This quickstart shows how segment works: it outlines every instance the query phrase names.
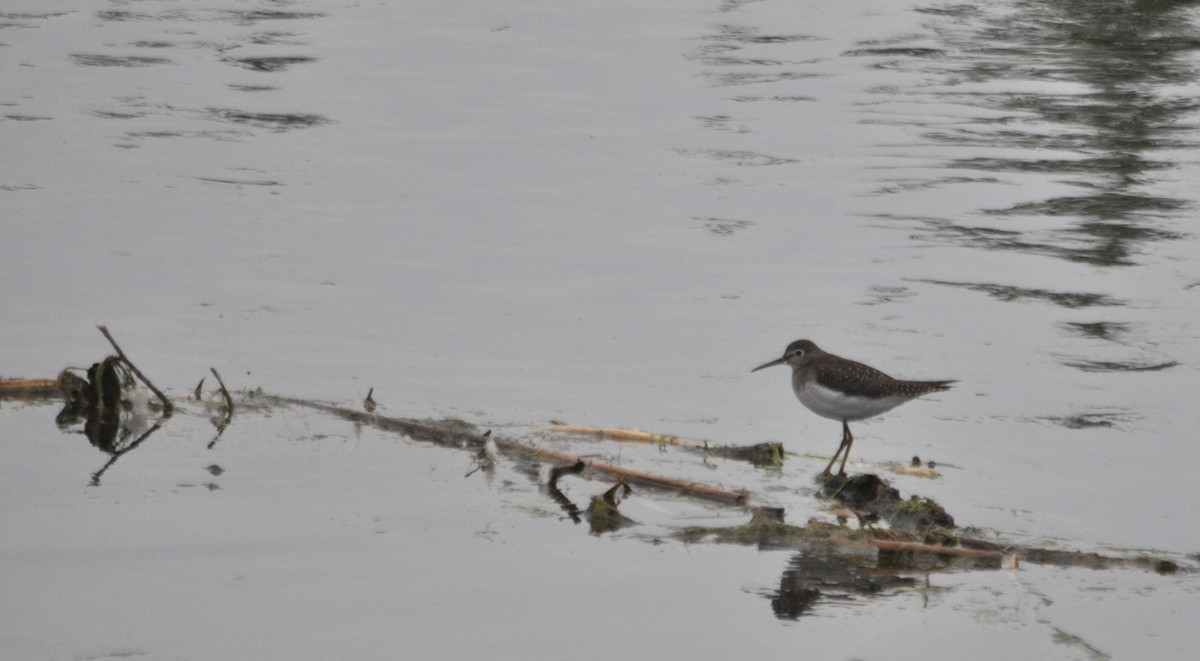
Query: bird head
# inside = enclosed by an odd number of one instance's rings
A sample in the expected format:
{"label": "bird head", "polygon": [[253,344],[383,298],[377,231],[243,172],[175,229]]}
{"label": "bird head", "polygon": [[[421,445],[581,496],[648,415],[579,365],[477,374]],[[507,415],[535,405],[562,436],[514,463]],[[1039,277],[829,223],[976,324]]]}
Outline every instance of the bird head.
{"label": "bird head", "polygon": [[796,340],[788,345],[781,357],[754,368],[752,372],[776,365],[787,364],[796,369],[805,367],[817,358],[823,352],[811,340]]}

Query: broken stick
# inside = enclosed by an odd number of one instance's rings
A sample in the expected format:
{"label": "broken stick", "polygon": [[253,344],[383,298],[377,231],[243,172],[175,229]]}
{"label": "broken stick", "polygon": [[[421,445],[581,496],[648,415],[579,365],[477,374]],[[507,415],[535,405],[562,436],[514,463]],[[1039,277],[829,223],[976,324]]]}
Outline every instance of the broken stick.
{"label": "broken stick", "polygon": [[[219,387],[225,401],[227,408],[227,416],[231,418],[233,413],[234,405],[231,396],[218,372],[211,366],[210,370],[217,380],[219,384]],[[199,385],[196,389],[199,390]]]}
{"label": "broken stick", "polygon": [[174,407],[170,400],[147,379],[127,357],[104,325],[96,326],[112,345],[121,360],[159,399],[163,406],[163,410],[162,414],[164,418],[171,417]]}

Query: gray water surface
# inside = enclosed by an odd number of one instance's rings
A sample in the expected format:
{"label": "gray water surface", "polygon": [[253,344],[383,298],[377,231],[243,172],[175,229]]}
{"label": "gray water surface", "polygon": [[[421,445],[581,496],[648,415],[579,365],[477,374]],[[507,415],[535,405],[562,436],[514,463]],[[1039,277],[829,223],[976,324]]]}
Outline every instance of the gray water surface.
{"label": "gray water surface", "polygon": [[[782,440],[793,453],[780,473],[602,444],[598,454],[753,492],[797,523],[825,515],[809,480],[838,442],[838,425],[801,409],[782,370],[748,373],[801,336],[899,377],[960,380],[955,388],[855,426],[854,472],[917,456],[940,463],[940,479],[897,478],[899,489],[937,499],[963,524],[1048,547],[1164,553],[1185,562],[1200,549],[1195,521],[1199,270],[1196,231],[1200,17],[1191,3],[1102,1],[969,3],[865,2],[366,3],[239,1],[9,1],[0,11],[0,274],[0,375],[53,378],[63,366],[88,366],[110,350],[93,325],[105,323],[142,370],[180,399],[215,365],[231,386],[356,405],[372,386],[384,415],[458,418],[496,429],[548,422],[632,427],[731,444]],[[244,414],[208,449],[214,430],[194,406],[88,484],[109,456],[53,424],[54,407],[5,403],[0,408],[0,584],[0,656],[7,658],[611,658],[616,656],[910,658],[967,646],[986,658],[1188,658],[1196,646],[1194,577],[1023,566],[1020,570],[931,575],[929,589],[820,605],[812,617],[779,620],[770,607],[793,552],[652,541],[691,521],[743,523],[745,514],[639,495],[626,505],[643,525],[597,538],[564,519],[517,468],[502,463],[492,481],[465,477],[471,457],[294,410]]]}

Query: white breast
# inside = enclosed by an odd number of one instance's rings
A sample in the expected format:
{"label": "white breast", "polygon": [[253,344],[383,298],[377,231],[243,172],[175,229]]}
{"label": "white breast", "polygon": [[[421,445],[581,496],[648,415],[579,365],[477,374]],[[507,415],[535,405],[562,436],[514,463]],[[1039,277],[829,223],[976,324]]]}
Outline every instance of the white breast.
{"label": "white breast", "polygon": [[879,399],[847,396],[839,392],[817,384],[815,380],[807,383],[796,391],[797,398],[806,408],[823,417],[844,421],[852,421],[865,419],[884,413],[912,398],[900,395],[894,395]]}

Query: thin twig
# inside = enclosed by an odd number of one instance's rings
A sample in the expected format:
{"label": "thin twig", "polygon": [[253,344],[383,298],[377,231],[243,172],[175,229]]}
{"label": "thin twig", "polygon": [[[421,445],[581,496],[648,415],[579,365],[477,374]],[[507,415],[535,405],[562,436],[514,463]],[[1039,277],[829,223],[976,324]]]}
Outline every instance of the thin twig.
{"label": "thin twig", "polygon": [[753,445],[714,445],[705,440],[693,440],[667,434],[658,434],[635,429],[612,427],[599,427],[572,425],[559,422],[554,422],[544,428],[559,432],[596,436],[617,441],[640,442],[662,446],[670,445],[701,453],[705,464],[711,466],[710,455],[731,460],[748,461],[757,466],[782,466],[784,452],[781,444],[777,442],[766,442]]}
{"label": "thin twig", "polygon": [[657,434],[640,430],[614,427],[600,427],[577,425],[571,425],[563,423],[554,423],[547,425],[548,429],[559,432],[601,436],[620,441],[628,441],[687,446],[695,448],[705,447],[707,441],[698,441],[681,438],[673,435]]}
{"label": "thin twig", "polygon": [[159,399],[163,406],[163,410],[162,414],[165,419],[172,415],[174,407],[170,400],[147,379],[142,373],[127,357],[104,325],[98,325],[97,327],[104,336],[105,336],[116,351],[119,357],[130,369]]}

